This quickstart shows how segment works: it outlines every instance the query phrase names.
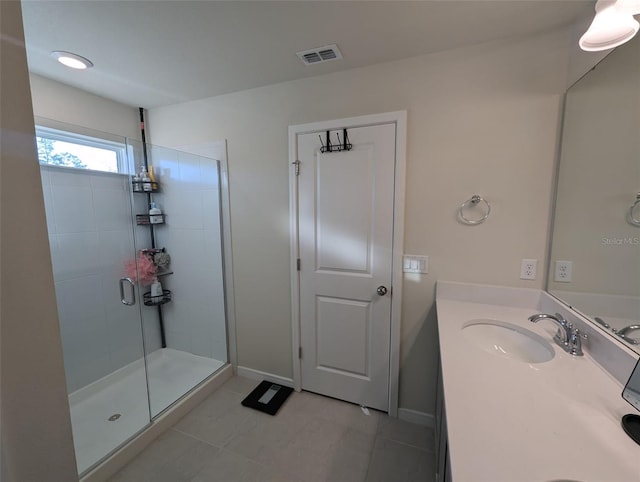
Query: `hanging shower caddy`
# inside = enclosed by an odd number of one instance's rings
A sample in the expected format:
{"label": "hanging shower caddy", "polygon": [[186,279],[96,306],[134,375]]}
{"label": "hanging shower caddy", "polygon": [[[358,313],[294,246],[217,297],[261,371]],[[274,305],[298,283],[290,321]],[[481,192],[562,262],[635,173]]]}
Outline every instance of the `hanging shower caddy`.
{"label": "hanging shower caddy", "polygon": [[[162,348],[167,348],[164,324],[163,311],[162,306],[172,300],[172,292],[166,289],[162,289],[162,294],[153,297],[150,291],[143,293],[143,304],[146,306],[156,306],[158,315]],[[165,248],[157,248],[156,243],[155,230],[155,226],[162,226],[165,222],[165,214],[136,214],[136,224],[140,226],[148,226],[150,233],[150,240],[151,248],[143,251],[150,252],[152,256],[158,252],[165,252]],[[145,194],[147,197],[147,207],[151,204],[152,194],[160,192],[160,184],[154,180],[141,178],[136,175],[132,181],[132,192],[138,194]],[[141,106],[139,110],[144,162],[144,170],[149,171],[149,163],[147,149],[144,116],[144,110]],[[156,277],[159,277],[174,273],[166,270],[156,273]]]}

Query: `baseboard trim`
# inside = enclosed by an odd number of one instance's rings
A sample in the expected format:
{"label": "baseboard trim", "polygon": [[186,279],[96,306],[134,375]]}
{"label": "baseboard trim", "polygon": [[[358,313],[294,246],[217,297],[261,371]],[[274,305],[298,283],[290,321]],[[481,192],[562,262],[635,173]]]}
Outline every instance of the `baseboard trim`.
{"label": "baseboard trim", "polygon": [[435,415],[410,409],[402,408],[398,408],[398,419],[430,428],[435,428]]}
{"label": "baseboard trim", "polygon": [[293,379],[280,376],[241,366],[237,366],[236,370],[236,374],[253,380],[266,380],[288,387],[294,387]]}

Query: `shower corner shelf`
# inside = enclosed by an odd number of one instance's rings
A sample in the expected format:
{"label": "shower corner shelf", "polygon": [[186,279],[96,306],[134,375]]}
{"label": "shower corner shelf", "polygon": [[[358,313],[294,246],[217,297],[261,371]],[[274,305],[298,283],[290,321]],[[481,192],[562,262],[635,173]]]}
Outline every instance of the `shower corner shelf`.
{"label": "shower corner shelf", "polygon": [[143,301],[144,305],[149,306],[157,306],[165,304],[172,300],[172,291],[163,289],[163,294],[159,296],[152,296],[150,291],[143,294]]}
{"label": "shower corner shelf", "polygon": [[141,193],[146,194],[159,192],[159,183],[154,181],[145,182],[139,181],[132,181],[131,186],[132,184],[132,191],[135,193]]}
{"label": "shower corner shelf", "polygon": [[165,214],[136,214],[136,224],[141,226],[152,225],[158,225],[165,224]]}

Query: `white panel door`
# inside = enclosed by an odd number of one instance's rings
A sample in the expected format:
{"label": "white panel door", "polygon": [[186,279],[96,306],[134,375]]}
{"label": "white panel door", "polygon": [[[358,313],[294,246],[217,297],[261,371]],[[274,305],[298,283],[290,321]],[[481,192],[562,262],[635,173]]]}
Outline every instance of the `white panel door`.
{"label": "white panel door", "polygon": [[302,388],[384,411],[388,411],[393,224],[394,177],[396,124],[383,124],[349,129],[348,134],[353,147],[351,151],[321,153],[319,133],[298,134],[297,139],[300,174],[298,178],[298,223],[300,270],[300,331],[302,352],[301,369]]}

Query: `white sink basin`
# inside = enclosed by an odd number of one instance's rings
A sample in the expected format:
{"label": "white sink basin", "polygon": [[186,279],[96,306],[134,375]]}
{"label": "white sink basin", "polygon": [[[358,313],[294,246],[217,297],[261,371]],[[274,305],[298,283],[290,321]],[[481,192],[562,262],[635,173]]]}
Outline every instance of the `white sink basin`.
{"label": "white sink basin", "polygon": [[528,363],[541,363],[549,361],[554,358],[555,352],[552,346],[545,339],[531,331],[514,324],[490,319],[473,319],[464,324],[462,330],[466,338],[487,352]]}

